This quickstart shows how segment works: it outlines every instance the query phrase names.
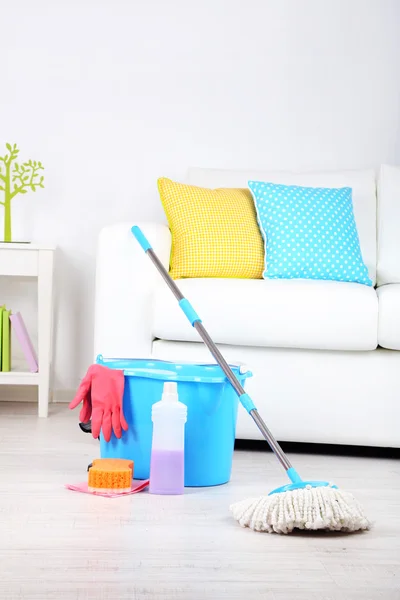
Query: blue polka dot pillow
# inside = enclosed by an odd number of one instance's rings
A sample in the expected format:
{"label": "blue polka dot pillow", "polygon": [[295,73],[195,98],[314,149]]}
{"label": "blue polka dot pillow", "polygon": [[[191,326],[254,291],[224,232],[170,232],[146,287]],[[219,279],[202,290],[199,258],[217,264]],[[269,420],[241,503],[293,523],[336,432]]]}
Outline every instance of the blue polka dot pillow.
{"label": "blue polka dot pillow", "polygon": [[354,215],[351,188],[327,188],[307,187],[251,181],[247,182],[255,202],[258,220],[265,244],[265,268],[263,276],[267,279],[304,279],[331,280],[372,285],[367,268],[363,261]]}

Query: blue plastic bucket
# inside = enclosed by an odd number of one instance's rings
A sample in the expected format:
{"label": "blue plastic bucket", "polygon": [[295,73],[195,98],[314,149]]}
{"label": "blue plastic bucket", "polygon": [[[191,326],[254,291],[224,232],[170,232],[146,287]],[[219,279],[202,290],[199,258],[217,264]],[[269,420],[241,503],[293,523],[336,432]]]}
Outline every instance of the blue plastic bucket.
{"label": "blue plastic bucket", "polygon": [[[179,400],[188,407],[188,417],[185,429],[185,486],[201,487],[224,484],[230,480],[235,437],[238,405],[238,397],[219,365],[165,362],[160,360],[135,359],[131,360],[106,360],[99,356],[96,362],[111,368],[123,370],[125,377],[125,388],[123,402],[124,414],[130,428],[118,440],[113,433],[110,442],[106,442],[100,434],[100,450],[102,458],[126,458],[134,461],[134,479],[149,479],[152,437],[151,409],[153,404],[161,399],[164,381],[177,381]],[[240,367],[232,365],[232,369],[242,385],[253,374],[249,371],[241,373]]]}

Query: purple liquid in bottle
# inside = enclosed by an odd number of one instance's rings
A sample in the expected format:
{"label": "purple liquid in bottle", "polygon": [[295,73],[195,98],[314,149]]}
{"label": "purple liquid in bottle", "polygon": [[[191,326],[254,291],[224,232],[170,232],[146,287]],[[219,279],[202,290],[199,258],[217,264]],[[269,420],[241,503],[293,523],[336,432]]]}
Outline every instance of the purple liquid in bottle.
{"label": "purple liquid in bottle", "polygon": [[187,407],[178,400],[177,382],[166,381],[163,386],[162,400],[152,405],[152,417],[153,425],[152,448],[150,470],[150,494],[184,494],[184,434],[187,417]]}
{"label": "purple liquid in bottle", "polygon": [[184,452],[179,450],[178,451],[168,450],[153,450],[151,458],[150,475],[150,481],[149,492],[155,494],[183,494],[184,490]]}

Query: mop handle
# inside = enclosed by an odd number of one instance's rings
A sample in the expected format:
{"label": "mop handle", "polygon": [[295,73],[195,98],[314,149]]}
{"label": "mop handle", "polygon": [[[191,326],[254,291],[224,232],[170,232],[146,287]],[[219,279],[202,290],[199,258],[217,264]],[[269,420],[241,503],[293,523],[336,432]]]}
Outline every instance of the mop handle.
{"label": "mop handle", "polygon": [[289,476],[294,475],[294,470],[290,462],[277,441],[272,434],[259,414],[257,409],[253,402],[240,383],[203,325],[200,318],[190,303],[183,295],[155,253],[146,237],[138,226],[133,226],[131,229],[132,233],[143,249],[149,257],[174,295],[186,317],[198,333],[236,392],[242,405],[253,419],[261,433],[278,459],[285,470],[289,472]]}

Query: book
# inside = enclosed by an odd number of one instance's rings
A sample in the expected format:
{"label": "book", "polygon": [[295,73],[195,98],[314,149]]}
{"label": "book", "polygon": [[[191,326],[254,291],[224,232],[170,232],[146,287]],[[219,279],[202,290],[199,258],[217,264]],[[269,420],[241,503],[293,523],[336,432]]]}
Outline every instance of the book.
{"label": "book", "polygon": [[36,353],[29,335],[26,328],[24,321],[20,312],[10,315],[9,319],[22,350],[28,365],[30,371],[34,373],[38,371],[38,361]]}
{"label": "book", "polygon": [[5,308],[4,305],[2,306],[0,306],[0,372],[2,368],[2,334],[3,316],[3,312]]}
{"label": "book", "polygon": [[9,372],[11,369],[11,344],[10,317],[11,311],[3,308],[2,317],[2,355],[1,372]]}

